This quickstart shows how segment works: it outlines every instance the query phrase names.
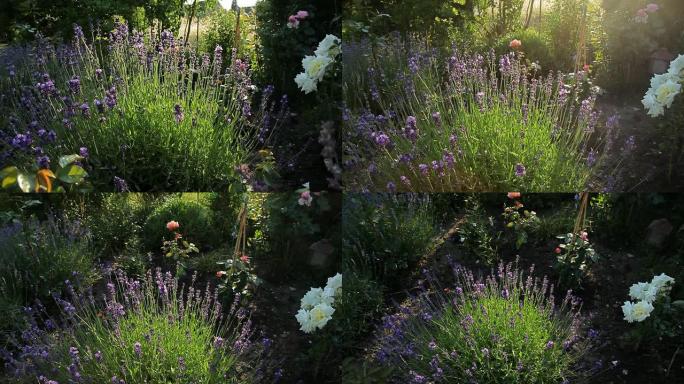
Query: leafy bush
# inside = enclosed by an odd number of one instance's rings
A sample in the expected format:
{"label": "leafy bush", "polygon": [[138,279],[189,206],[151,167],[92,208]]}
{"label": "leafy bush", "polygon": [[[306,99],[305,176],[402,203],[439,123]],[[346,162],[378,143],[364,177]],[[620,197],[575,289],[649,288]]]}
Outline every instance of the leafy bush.
{"label": "leafy bush", "polygon": [[496,232],[494,224],[493,218],[486,216],[484,210],[477,199],[477,197],[472,196],[466,200],[466,213],[464,217],[464,222],[458,229],[458,234],[460,238],[460,242],[467,252],[467,257],[473,258],[475,262],[490,266],[495,265],[498,261],[499,257],[497,244],[501,234]]}
{"label": "leafy bush", "polygon": [[541,73],[546,73],[550,71],[556,71],[565,68],[556,64],[549,44],[543,35],[533,29],[526,29],[510,33],[499,39],[495,47],[495,52],[499,55],[503,55],[511,51],[510,44],[512,40],[516,39],[522,42],[521,50],[524,54],[524,57],[531,63],[536,63],[540,65],[541,69]]}
{"label": "leafy bush", "polygon": [[335,300],[335,313],[328,327],[336,341],[335,346],[342,349],[340,355],[350,354],[364,339],[371,331],[376,319],[381,312],[384,304],[383,289],[377,282],[352,272],[344,274],[344,288],[341,295]]}
{"label": "leafy bush", "polygon": [[65,281],[77,279],[87,284],[95,280],[94,263],[98,253],[92,248],[89,233],[76,222],[65,222],[51,216],[48,220],[41,222],[34,219],[21,224],[17,222],[0,229],[0,296],[4,305],[0,320],[0,330],[7,331],[16,327],[21,316],[21,307],[29,305],[36,299],[45,300],[53,294],[60,294],[65,286]]}
{"label": "leafy bush", "polygon": [[593,248],[589,241],[587,232],[582,231],[579,235],[571,233],[557,236],[562,242],[555,251],[557,256],[554,266],[559,273],[560,277],[559,281],[563,286],[576,289],[582,287],[582,282],[590,272],[591,266],[599,260],[599,256]]}
{"label": "leafy bush", "polygon": [[524,210],[524,205],[516,200],[513,206],[505,206],[504,209],[503,218],[506,223],[506,228],[512,230],[516,249],[520,249],[522,245],[526,244],[528,242],[530,234],[536,234],[541,225],[541,222],[534,211]]}
{"label": "leafy bush", "polygon": [[[256,231],[253,242],[255,257],[255,264],[262,267],[265,275],[272,279],[287,279],[295,273],[300,274],[302,265],[314,266],[321,275],[327,275],[337,269],[338,259],[335,252],[336,241],[339,237],[339,216],[329,214],[335,211],[332,204],[338,204],[339,195],[324,193],[312,193],[306,187],[294,192],[270,193],[255,197],[254,202],[259,200],[263,202],[253,213]],[[321,245],[321,252],[316,251],[314,244]],[[314,261],[312,253],[322,257]]]}
{"label": "leafy bush", "polygon": [[41,376],[60,382],[84,381],[101,383],[118,382],[140,383],[185,382],[220,383],[247,383],[260,382],[268,372],[258,372],[261,344],[251,342],[248,338],[252,335],[251,324],[242,310],[232,307],[225,318],[221,314],[221,306],[216,303],[214,294],[209,291],[195,291],[192,287],[185,291],[179,287],[178,280],[157,270],[155,275],[148,273],[144,280],[138,281],[119,274],[114,282],[107,283],[105,304],[100,305],[84,296],[73,295],[70,302],[58,299],[64,318],[51,324],[65,324],[64,328],[56,330],[32,328],[24,350],[31,352],[6,361],[19,382],[34,382]]}
{"label": "leafy bush", "polygon": [[472,381],[492,383],[559,383],[565,381],[580,381],[590,375],[580,363],[588,348],[588,343],[581,328],[582,320],[579,314],[579,300],[568,294],[560,305],[556,304],[546,278],[542,281],[529,275],[525,278],[523,273],[509,264],[499,266],[498,273],[483,280],[475,278],[471,272],[458,269],[456,288],[427,292],[403,305],[396,314],[386,316],[379,331],[375,358],[382,365],[395,366],[400,380],[407,382],[468,382]]}
{"label": "leafy bush", "polygon": [[182,196],[171,197],[153,210],[145,222],[143,229],[144,246],[146,250],[153,251],[159,250],[165,240],[173,239],[173,233],[166,228],[167,222],[176,221],[181,225],[179,231],[186,240],[195,244],[201,249],[207,249],[218,248],[227,238],[224,234],[230,229],[217,228],[214,222],[213,214],[209,207],[201,202],[193,201],[190,197]]}
{"label": "leafy bush", "polygon": [[[329,33],[340,37],[340,17],[342,2],[337,1],[332,3],[326,0],[265,0],[256,4],[256,15],[257,33],[261,45],[260,54],[262,61],[262,82],[272,84],[280,91],[289,95],[299,95],[292,100],[299,105],[307,105],[308,113],[322,108],[308,108],[315,99],[315,95],[304,96],[298,89],[294,81],[296,75],[301,67],[301,61]],[[297,28],[291,28],[287,26],[289,16],[294,14],[301,10],[308,12],[308,17],[301,22]],[[331,115],[329,114],[315,118],[329,119]],[[324,110],[330,112],[331,108]]]}
{"label": "leafy bush", "polygon": [[437,229],[430,205],[430,197],[421,195],[382,195],[346,194],[342,215],[343,246],[342,253],[347,268],[363,274],[391,289],[401,286],[402,277],[410,272],[420,258],[429,250]]}
{"label": "leafy bush", "polygon": [[158,203],[159,198],[152,194],[101,194],[102,200],[88,206],[89,211],[79,213],[83,220],[84,225],[92,234],[93,246],[103,257],[108,258],[125,254],[124,250],[135,249],[134,243],[138,243],[142,228],[148,216]]}
{"label": "leafy bush", "polygon": [[[226,10],[220,7],[210,14],[209,19],[204,23],[209,23],[207,30],[201,35],[200,46],[201,51],[206,52],[213,52],[217,45],[228,48],[236,48],[236,35],[235,37],[237,16],[235,12]],[[248,14],[242,13],[240,19],[241,39],[238,50],[239,57],[247,58],[252,63],[257,64],[255,50],[257,45],[256,41],[252,41],[252,32],[250,31],[254,29],[254,16]]]}

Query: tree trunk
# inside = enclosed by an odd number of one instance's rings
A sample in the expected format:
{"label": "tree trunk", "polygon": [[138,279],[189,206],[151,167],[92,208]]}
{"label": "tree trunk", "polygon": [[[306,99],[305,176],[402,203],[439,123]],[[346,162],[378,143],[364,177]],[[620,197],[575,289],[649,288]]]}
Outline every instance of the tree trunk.
{"label": "tree trunk", "polygon": [[194,0],[192,5],[190,17],[188,21],[188,25],[184,44],[187,46],[190,35],[192,22],[193,16],[194,18],[197,2],[197,0]]}
{"label": "tree trunk", "polygon": [[535,0],[530,0],[530,4],[528,8],[526,20],[524,29],[530,28],[529,27],[533,13],[534,13],[534,8]]}

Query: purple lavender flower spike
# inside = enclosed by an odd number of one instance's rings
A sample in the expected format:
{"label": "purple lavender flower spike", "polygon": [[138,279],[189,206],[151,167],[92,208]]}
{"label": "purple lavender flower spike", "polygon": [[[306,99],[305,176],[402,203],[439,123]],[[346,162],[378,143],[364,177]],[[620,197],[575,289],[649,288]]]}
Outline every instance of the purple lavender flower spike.
{"label": "purple lavender flower spike", "polygon": [[524,165],[520,163],[519,163],[515,165],[515,175],[518,177],[522,177],[526,175],[526,169]]}
{"label": "purple lavender flower spike", "polygon": [[175,104],[174,109],[174,113],[175,119],[177,123],[181,123],[182,122],[184,118],[184,114],[182,108],[179,104]]}
{"label": "purple lavender flower spike", "polygon": [[128,192],[129,190],[128,186],[124,179],[118,177],[118,176],[114,176],[114,185],[117,192]]}

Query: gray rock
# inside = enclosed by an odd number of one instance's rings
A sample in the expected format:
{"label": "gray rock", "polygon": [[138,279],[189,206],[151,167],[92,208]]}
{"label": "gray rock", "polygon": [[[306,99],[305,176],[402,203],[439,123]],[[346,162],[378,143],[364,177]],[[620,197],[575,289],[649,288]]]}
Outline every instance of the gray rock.
{"label": "gray rock", "polygon": [[331,242],[326,239],[324,239],[312,244],[309,248],[311,252],[309,260],[309,265],[320,268],[324,268],[331,265],[333,261],[332,258],[335,248]]}
{"label": "gray rock", "polygon": [[663,246],[667,238],[672,232],[674,228],[668,219],[664,218],[652,221],[647,229],[647,233],[646,242],[650,245],[659,248]]}

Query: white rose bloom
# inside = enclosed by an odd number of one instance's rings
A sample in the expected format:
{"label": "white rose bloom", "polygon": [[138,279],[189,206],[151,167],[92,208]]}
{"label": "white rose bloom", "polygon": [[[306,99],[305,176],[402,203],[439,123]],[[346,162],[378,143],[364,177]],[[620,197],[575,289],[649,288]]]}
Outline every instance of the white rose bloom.
{"label": "white rose bloom", "polygon": [[641,300],[645,301],[650,302],[654,301],[656,294],[657,296],[658,288],[648,283],[639,282],[635,284],[630,287],[629,292],[630,297],[636,300]]}
{"label": "white rose bloom", "polygon": [[678,77],[673,77],[671,74],[667,73],[664,74],[654,75],[651,80],[650,83],[650,87],[649,92],[653,93],[664,84],[671,80],[676,81]]}
{"label": "white rose bloom", "polygon": [[314,307],[310,312],[310,317],[312,325],[317,328],[322,329],[326,325],[328,321],[332,319],[332,315],[336,310],[326,303],[322,303]]}
{"label": "white rose bloom", "polygon": [[681,91],[682,85],[677,82],[670,79],[668,80],[658,88],[656,90],[655,94],[657,102],[669,108],[672,104],[675,98]]}
{"label": "white rose bloom", "polygon": [[684,55],[679,55],[676,59],[671,62],[668,74],[675,77],[680,77],[684,76],[684,73],[682,73],[684,70]]}
{"label": "white rose bloom", "polygon": [[321,302],[329,305],[333,305],[335,300],[335,297],[337,292],[329,287],[325,287],[323,293]]}
{"label": "white rose bloom", "polygon": [[337,37],[333,35],[328,34],[319,44],[317,49],[315,52],[316,56],[328,57],[333,59],[341,53],[341,40]]}
{"label": "white rose bloom", "polygon": [[333,60],[328,57],[322,56],[306,56],[302,61],[303,66],[306,74],[311,78],[317,81],[321,81],[324,77],[328,66]]}
{"label": "white rose bloom", "polygon": [[669,284],[674,284],[675,280],[671,277],[663,273],[660,273],[662,274],[658,276],[654,276],[651,282],[651,285],[655,287],[659,290]]}
{"label": "white rose bloom", "polygon": [[622,307],[623,312],[624,316],[624,320],[630,323],[636,322],[640,322],[646,319],[650,314],[654,308],[652,304],[645,301],[641,301],[635,304],[627,300]]}
{"label": "white rose bloom", "polygon": [[658,117],[664,113],[664,106],[657,102],[655,95],[649,91],[649,93],[647,93],[642,101],[642,103],[648,111],[648,115],[652,117]]}
{"label": "white rose bloom", "polygon": [[328,278],[326,286],[326,288],[330,288],[333,291],[335,295],[341,291],[342,287],[342,274],[338,273],[335,276]]}
{"label": "white rose bloom", "polygon": [[296,76],[295,81],[301,90],[307,94],[308,94],[317,90],[317,81],[311,78],[305,73],[301,73]]}
{"label": "white rose bloom", "polygon": [[308,310],[312,309],[314,307],[319,304],[323,301],[323,288],[311,288],[303,297],[301,300],[301,308]]}
{"label": "white rose bloom", "polygon": [[311,313],[308,311],[301,308],[295,316],[300,325],[300,330],[306,333],[310,333],[314,331],[315,327],[311,319]]}

